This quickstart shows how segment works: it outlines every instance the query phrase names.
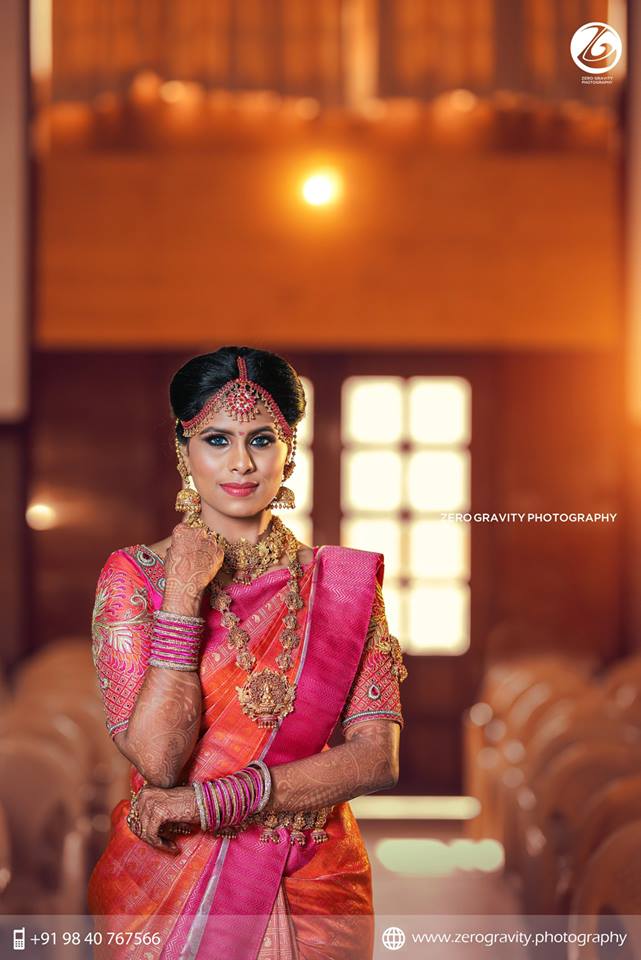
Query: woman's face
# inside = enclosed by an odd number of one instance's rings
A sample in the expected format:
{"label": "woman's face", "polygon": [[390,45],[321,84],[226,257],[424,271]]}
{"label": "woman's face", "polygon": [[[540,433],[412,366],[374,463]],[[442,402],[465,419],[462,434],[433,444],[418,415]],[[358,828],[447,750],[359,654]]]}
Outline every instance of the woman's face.
{"label": "woman's face", "polygon": [[255,515],[264,510],[276,495],[283,479],[283,471],[288,451],[287,444],[278,437],[271,417],[262,406],[257,406],[255,419],[246,423],[237,421],[221,410],[182,450],[186,464],[201,498],[204,516],[211,511],[231,517],[246,517]]}

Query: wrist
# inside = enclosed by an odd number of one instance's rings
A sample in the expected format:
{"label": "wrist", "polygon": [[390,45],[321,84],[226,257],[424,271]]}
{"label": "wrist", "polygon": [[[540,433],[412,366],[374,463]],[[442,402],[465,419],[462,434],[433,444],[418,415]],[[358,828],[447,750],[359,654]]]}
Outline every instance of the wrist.
{"label": "wrist", "polygon": [[183,595],[168,593],[166,590],[161,608],[164,612],[173,613],[183,616],[195,617],[199,615],[201,604],[201,596],[194,598]]}

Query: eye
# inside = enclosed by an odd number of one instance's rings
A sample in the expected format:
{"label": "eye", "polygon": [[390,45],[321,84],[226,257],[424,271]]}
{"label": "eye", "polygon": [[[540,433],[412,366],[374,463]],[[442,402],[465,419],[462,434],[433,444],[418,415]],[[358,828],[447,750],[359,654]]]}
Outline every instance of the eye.
{"label": "eye", "polygon": [[[227,442],[227,438],[222,434],[212,434],[205,438],[205,442],[211,445],[216,446],[221,446]],[[222,443],[218,443],[217,441],[222,441]]]}
{"label": "eye", "polygon": [[274,442],[272,436],[268,434],[262,434],[254,437],[251,442],[253,446],[264,447],[269,445]]}

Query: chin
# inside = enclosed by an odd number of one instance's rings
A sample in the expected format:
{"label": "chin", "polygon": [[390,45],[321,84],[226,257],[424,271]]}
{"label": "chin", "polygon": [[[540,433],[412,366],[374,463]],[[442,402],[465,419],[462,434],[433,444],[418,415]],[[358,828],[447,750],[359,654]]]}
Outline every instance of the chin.
{"label": "chin", "polygon": [[211,504],[212,508],[221,514],[233,517],[252,517],[266,510],[273,497],[271,497],[266,503],[263,498],[256,498],[256,502],[248,502],[251,498],[234,500],[233,498],[227,498],[224,503]]}

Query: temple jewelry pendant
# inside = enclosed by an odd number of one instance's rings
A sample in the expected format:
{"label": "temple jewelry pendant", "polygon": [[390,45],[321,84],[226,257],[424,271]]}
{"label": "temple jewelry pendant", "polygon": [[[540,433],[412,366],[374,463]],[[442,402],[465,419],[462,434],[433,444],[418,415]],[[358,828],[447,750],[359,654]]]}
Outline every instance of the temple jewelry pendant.
{"label": "temple jewelry pendant", "polygon": [[296,690],[296,686],[288,681],[287,677],[269,668],[252,673],[241,687],[236,687],[238,697],[244,713],[257,723],[259,727],[268,728],[276,727],[279,721],[293,711],[293,706]]}

